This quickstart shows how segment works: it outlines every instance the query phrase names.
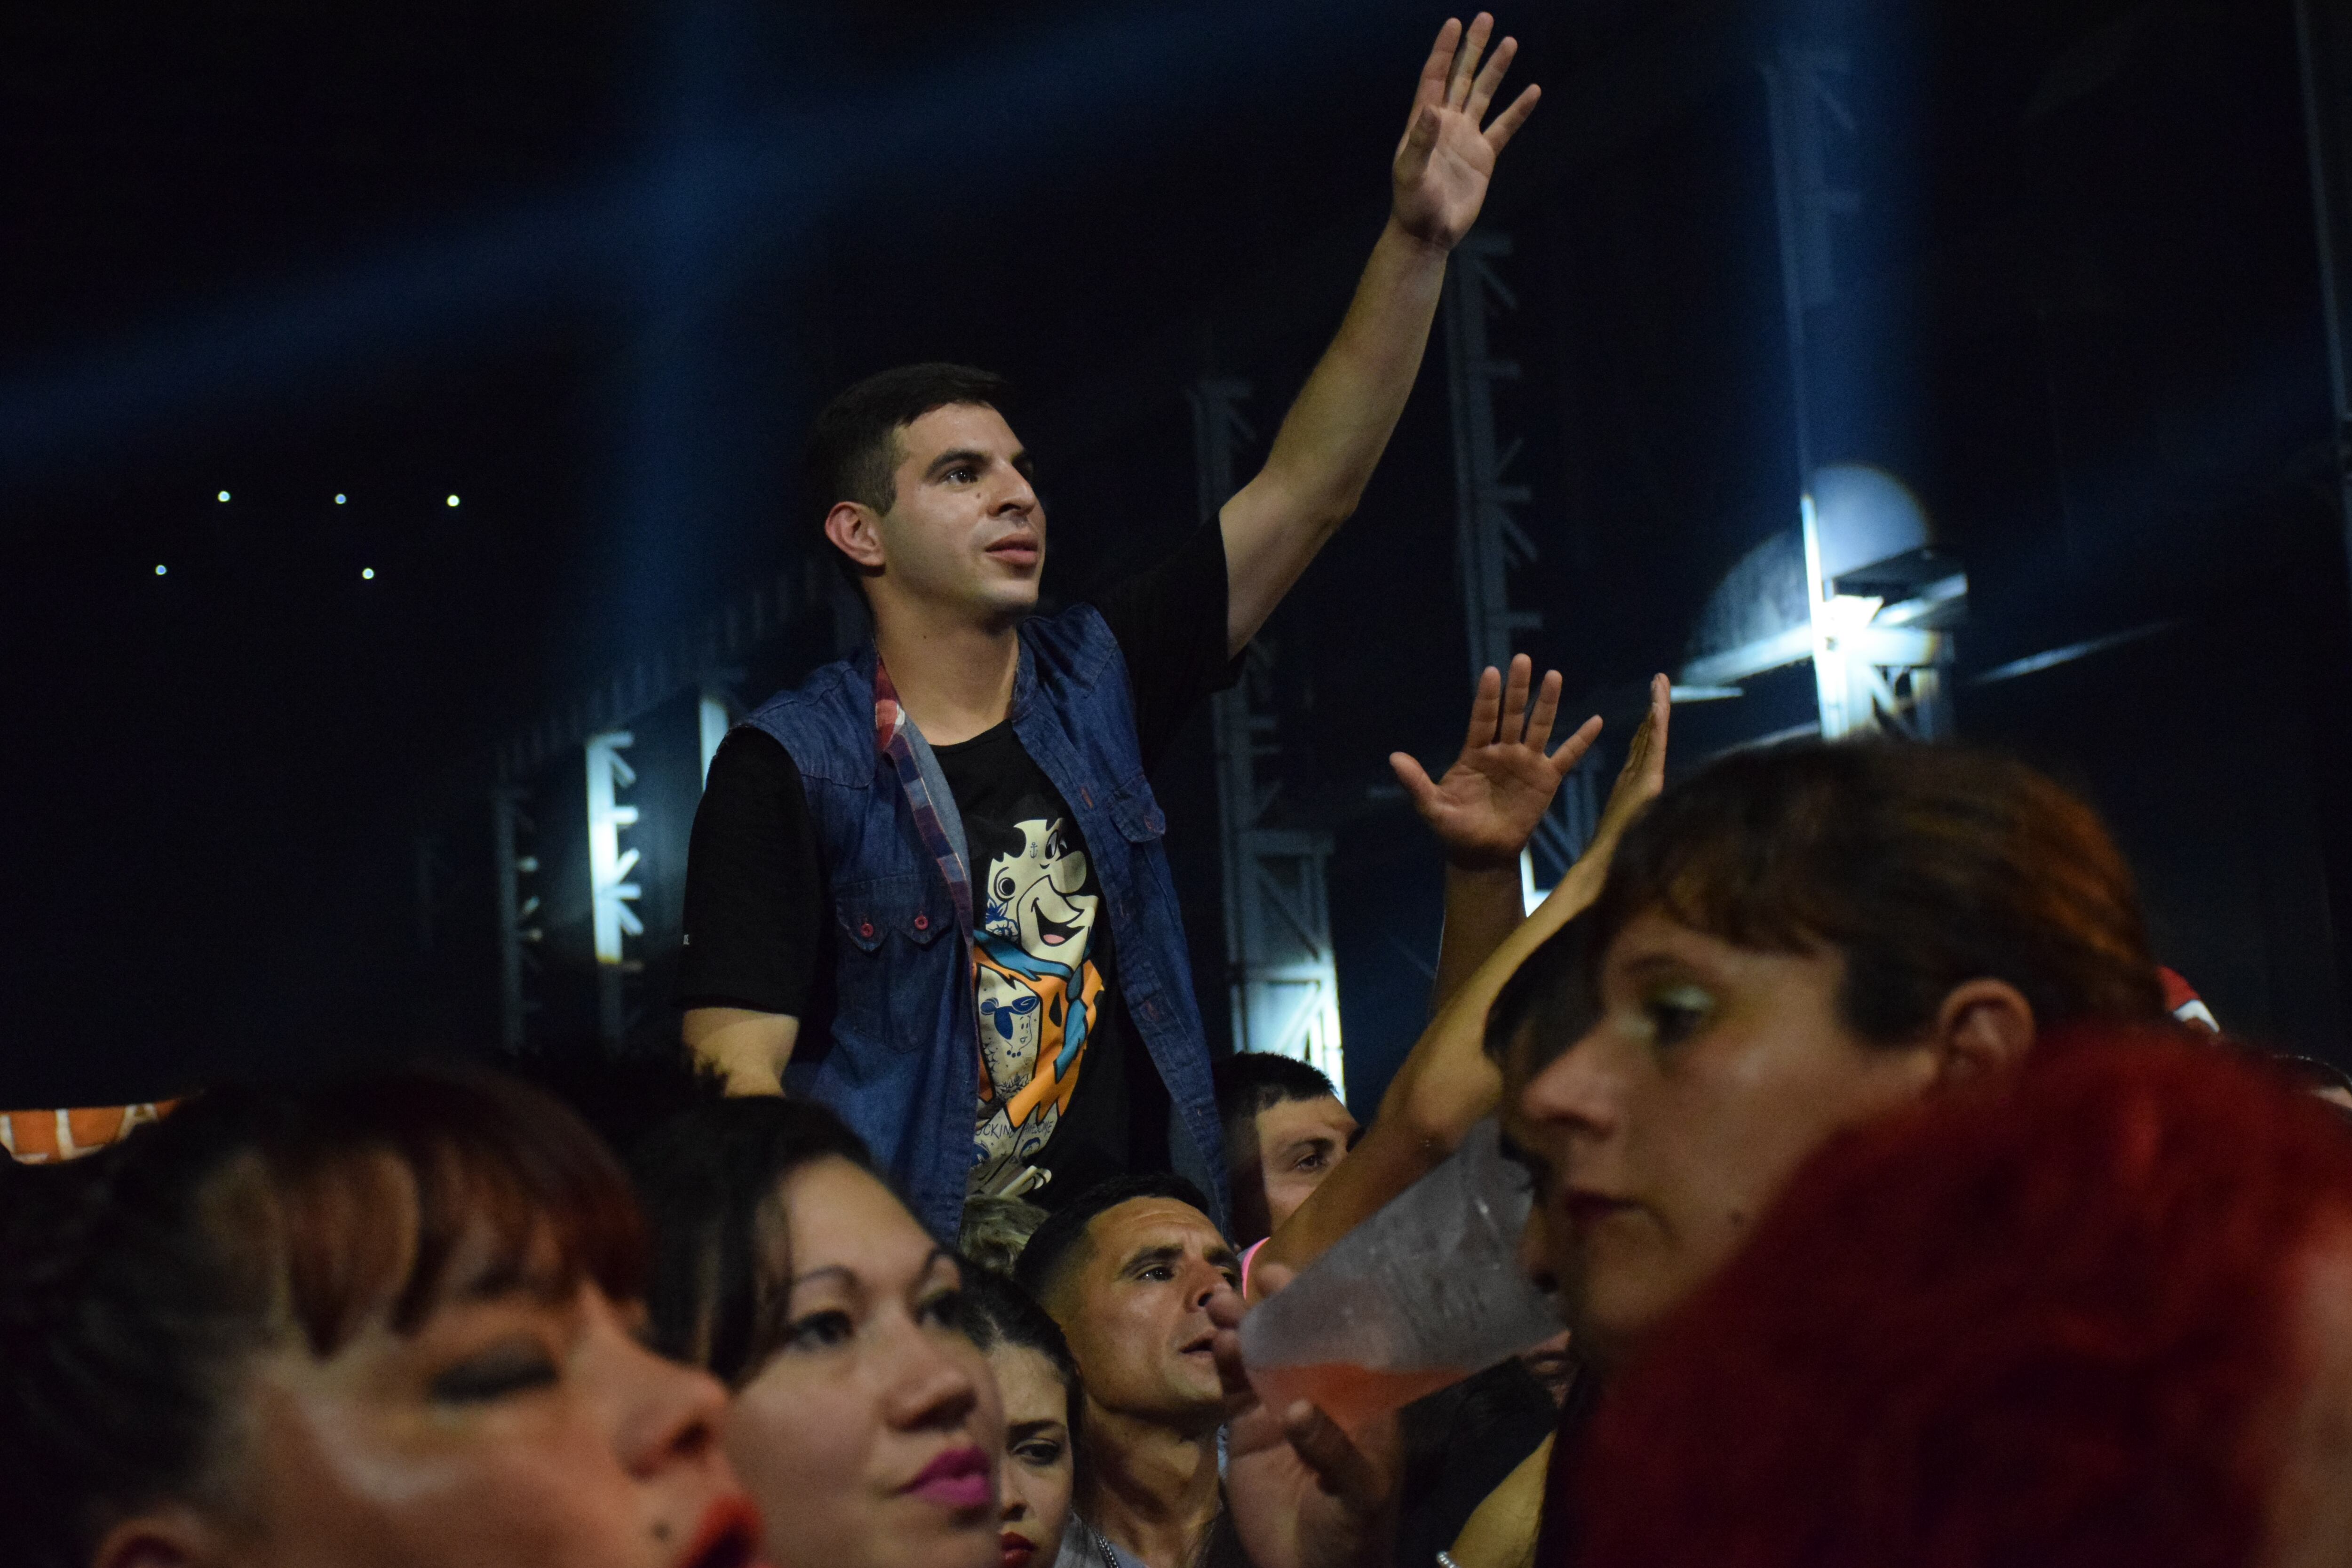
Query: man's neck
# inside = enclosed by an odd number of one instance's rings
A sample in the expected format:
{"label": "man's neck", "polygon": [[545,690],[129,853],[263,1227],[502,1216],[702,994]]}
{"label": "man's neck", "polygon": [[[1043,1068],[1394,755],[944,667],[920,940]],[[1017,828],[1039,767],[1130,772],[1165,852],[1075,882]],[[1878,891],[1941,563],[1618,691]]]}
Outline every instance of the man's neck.
{"label": "man's neck", "polygon": [[984,623],[919,614],[902,606],[875,605],[876,643],[904,708],[926,740],[938,746],[967,741],[1001,723],[1008,717],[1019,658],[1018,619]]}
{"label": "man's neck", "polygon": [[1213,1424],[1203,1430],[1181,1429],[1100,1406],[1088,1400],[1084,1429],[1087,1458],[1076,1510],[1123,1552],[1155,1568],[1192,1568],[1220,1511],[1217,1433]]}

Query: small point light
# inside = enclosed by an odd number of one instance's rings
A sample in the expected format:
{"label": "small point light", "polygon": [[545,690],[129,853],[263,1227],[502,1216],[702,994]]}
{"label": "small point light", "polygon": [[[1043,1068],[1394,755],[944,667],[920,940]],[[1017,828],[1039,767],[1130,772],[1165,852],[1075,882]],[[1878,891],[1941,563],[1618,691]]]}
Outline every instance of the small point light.
{"label": "small point light", "polygon": [[361,574],[363,580],[373,580],[375,574],[373,568],[363,568]]}
{"label": "small point light", "polygon": [[225,489],[217,492],[216,500],[225,503],[229,501],[231,498],[230,492]]}
{"label": "small point light", "polygon": [[454,493],[446,497],[446,505],[451,508],[457,508],[460,503],[460,498]]}
{"label": "small point light", "polygon": [[167,574],[167,568],[165,564],[158,563],[154,568],[155,574],[160,577]]}
{"label": "small point light", "polygon": [[347,495],[339,491],[333,498],[335,504],[340,505],[346,504]]}

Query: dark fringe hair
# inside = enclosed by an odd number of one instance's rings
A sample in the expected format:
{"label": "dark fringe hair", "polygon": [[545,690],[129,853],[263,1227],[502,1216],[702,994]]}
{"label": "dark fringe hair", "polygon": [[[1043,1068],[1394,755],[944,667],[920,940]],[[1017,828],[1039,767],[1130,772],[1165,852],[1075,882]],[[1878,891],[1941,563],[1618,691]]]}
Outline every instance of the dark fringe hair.
{"label": "dark fringe hair", "polygon": [[[235,1418],[251,1360],[289,1342],[326,1360],[379,1315],[398,1333],[415,1333],[453,1289],[513,1287],[564,1297],[588,1279],[620,1302],[636,1299],[645,1277],[644,1237],[625,1176],[592,1132],[557,1102],[514,1082],[465,1068],[420,1066],[298,1093],[217,1089],[100,1153],[56,1167],[10,1171],[0,1187],[0,1470],[19,1504],[10,1518],[11,1559],[49,1568],[79,1568],[108,1527],[142,1508],[199,1491]],[[489,1269],[483,1279],[450,1278],[462,1243],[487,1238]]]}

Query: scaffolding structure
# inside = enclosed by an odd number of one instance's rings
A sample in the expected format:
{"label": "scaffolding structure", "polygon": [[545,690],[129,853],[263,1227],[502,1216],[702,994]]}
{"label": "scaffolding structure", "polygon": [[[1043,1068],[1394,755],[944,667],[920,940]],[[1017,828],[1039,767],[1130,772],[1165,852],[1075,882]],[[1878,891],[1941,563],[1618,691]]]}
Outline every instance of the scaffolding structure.
{"label": "scaffolding structure", "polygon": [[[1343,1097],[1346,1091],[1335,963],[1326,889],[1326,867],[1333,847],[1329,833],[1276,826],[1271,822],[1281,784],[1265,772],[1279,752],[1271,689],[1272,654],[1262,640],[1246,650],[1241,679],[1212,700],[1223,860],[1224,931],[1232,1035],[1235,1050],[1271,1052],[1302,1060],[1324,1072]],[[1237,379],[1206,376],[1191,392],[1201,510],[1204,520],[1213,519],[1234,491],[1234,445],[1255,437],[1239,411],[1250,387]]]}
{"label": "scaffolding structure", "polygon": [[[1514,513],[1532,501],[1530,488],[1507,477],[1522,448],[1521,439],[1500,440],[1493,386],[1519,377],[1519,364],[1493,353],[1489,324],[1500,312],[1516,310],[1518,303],[1494,264],[1513,250],[1507,234],[1475,229],[1454,248],[1443,300],[1454,463],[1458,573],[1464,598],[1470,671],[1474,683],[1487,667],[1507,671],[1517,634],[1541,629],[1540,612],[1511,607],[1510,574],[1538,560],[1538,549]],[[1588,761],[1570,773],[1521,857],[1522,889],[1530,909],[1539,893],[1538,876],[1555,879],[1582,853],[1597,825],[1596,768]]]}
{"label": "scaffolding structure", "polygon": [[528,981],[541,968],[532,949],[544,934],[536,921],[541,904],[541,896],[526,889],[525,879],[534,877],[541,868],[537,856],[521,851],[522,839],[535,831],[535,825],[522,809],[525,790],[502,784],[490,791],[500,984],[500,1041],[505,1049],[518,1054],[525,1048],[527,1017],[538,1005],[528,993]]}

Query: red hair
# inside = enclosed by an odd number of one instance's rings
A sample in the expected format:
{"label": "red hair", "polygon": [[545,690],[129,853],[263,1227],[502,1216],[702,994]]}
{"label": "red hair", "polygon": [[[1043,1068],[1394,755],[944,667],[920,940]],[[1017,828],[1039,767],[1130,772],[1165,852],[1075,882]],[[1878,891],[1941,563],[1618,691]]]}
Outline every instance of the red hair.
{"label": "red hair", "polygon": [[1659,1333],[1605,1403],[1577,1481],[1581,1568],[1832,1568],[2246,1564],[2261,1551],[2269,1473],[2263,1427],[2296,1382],[2298,1270],[2323,1223],[2352,1216],[2352,1137],[2336,1113],[2211,1046],[2123,1036],[2057,1044],[1995,1089],[1907,1111],[1838,1140],[1808,1163],[1730,1265]]}

